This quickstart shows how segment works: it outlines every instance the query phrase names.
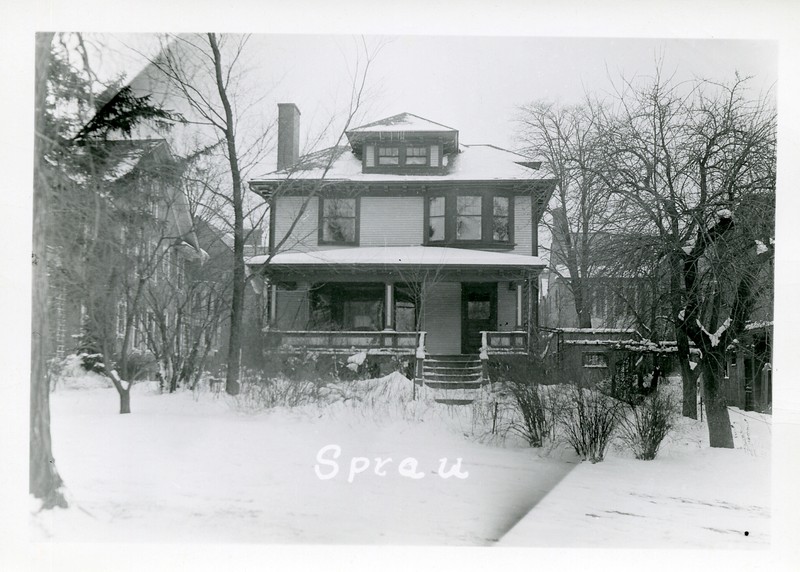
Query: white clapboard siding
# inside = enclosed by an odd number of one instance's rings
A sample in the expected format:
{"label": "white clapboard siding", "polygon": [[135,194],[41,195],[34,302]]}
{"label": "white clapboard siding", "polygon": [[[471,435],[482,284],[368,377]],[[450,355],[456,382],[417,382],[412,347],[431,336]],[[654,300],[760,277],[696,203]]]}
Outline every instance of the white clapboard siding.
{"label": "white clapboard siding", "polygon": [[442,283],[430,284],[426,289],[422,320],[422,329],[427,332],[426,339],[426,347],[429,354],[436,355],[461,354],[461,283]]}
{"label": "white clapboard siding", "polygon": [[277,248],[289,231],[294,220],[299,217],[297,224],[284,244],[278,248],[278,252],[285,252],[298,251],[303,252],[317,249],[319,221],[318,216],[318,198],[310,199],[302,215],[299,215],[306,197],[280,197],[276,199],[276,219],[274,240]]}
{"label": "white clapboard siding", "polygon": [[424,213],[424,202],[422,197],[372,197],[366,196],[361,198],[360,213],[360,246],[410,246],[423,244]]}
{"label": "white clapboard siding", "polygon": [[308,326],[309,312],[308,285],[300,282],[295,290],[286,290],[278,289],[277,294],[277,312],[276,327],[281,330],[299,330],[304,329]]}
{"label": "white clapboard siding", "polygon": [[516,288],[509,290],[509,282],[500,282],[498,285],[497,308],[497,329],[500,331],[511,331],[515,329],[516,315]]}
{"label": "white clapboard siding", "polygon": [[532,239],[531,198],[523,196],[517,196],[514,201],[514,235],[515,247],[513,251],[516,254],[528,255],[537,254],[532,252]]}

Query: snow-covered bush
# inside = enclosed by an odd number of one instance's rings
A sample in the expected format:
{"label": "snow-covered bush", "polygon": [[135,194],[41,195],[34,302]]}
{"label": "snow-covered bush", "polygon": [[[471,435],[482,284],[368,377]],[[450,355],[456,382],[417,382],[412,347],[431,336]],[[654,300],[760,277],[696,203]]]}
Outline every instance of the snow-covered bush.
{"label": "snow-covered bush", "polygon": [[630,403],[625,408],[624,414],[620,416],[620,437],[625,446],[633,452],[635,458],[643,460],[653,460],[657,455],[661,443],[673,429],[678,410],[678,404],[674,397],[667,392],[659,391],[642,399],[637,403]]}
{"label": "snow-covered bush", "polygon": [[595,389],[586,389],[575,386],[571,386],[565,393],[566,400],[559,416],[560,424],[563,430],[564,437],[569,444],[583,460],[588,460],[594,463],[602,461],[613,434],[619,422],[621,403]]}

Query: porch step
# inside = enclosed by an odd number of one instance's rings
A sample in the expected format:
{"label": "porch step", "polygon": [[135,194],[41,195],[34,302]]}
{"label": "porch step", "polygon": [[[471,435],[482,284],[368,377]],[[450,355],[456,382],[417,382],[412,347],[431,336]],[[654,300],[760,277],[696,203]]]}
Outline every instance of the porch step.
{"label": "porch step", "polygon": [[470,355],[435,355],[425,360],[423,364],[422,378],[420,384],[436,391],[434,395],[434,402],[451,405],[467,405],[473,402],[476,394],[481,388],[483,384],[482,375],[482,366],[478,356]]}

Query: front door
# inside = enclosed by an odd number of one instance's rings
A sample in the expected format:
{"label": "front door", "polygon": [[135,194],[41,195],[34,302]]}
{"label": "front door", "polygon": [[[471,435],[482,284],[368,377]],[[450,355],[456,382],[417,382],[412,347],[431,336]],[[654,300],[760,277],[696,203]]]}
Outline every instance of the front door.
{"label": "front door", "polygon": [[491,331],[496,329],[497,313],[497,283],[462,283],[462,304],[461,312],[462,318],[462,333],[461,348],[462,354],[476,354],[480,351],[481,343],[481,331]]}

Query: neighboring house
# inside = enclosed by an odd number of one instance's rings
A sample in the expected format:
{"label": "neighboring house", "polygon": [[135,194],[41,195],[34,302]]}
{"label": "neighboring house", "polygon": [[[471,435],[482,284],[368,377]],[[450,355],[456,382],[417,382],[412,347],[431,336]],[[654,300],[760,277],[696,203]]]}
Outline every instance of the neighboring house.
{"label": "neighboring house", "polygon": [[251,190],[263,196],[270,206],[269,252],[247,260],[251,271],[265,277],[269,285],[269,335],[273,344],[287,351],[312,349],[333,352],[395,353],[421,357],[465,356],[463,362],[496,353],[527,353],[534,343],[537,324],[538,275],[545,265],[538,255],[538,225],[555,183],[538,175],[540,163],[494,145],[468,145],[460,143],[458,130],[405,112],[346,131],[348,144],[298,158],[300,112],[294,104],[279,104],[278,171],[248,181]]}
{"label": "neighboring house", "polygon": [[[631,271],[623,271],[615,258],[614,236],[606,232],[589,232],[582,235],[572,232],[571,238],[578,260],[578,266],[587,299],[592,328],[611,329],[637,328],[642,324],[650,326],[653,281],[638,271],[636,276],[625,276]],[[540,325],[549,328],[575,328],[580,326],[573,293],[573,278],[567,263],[566,230],[562,225],[554,224],[548,269],[541,274]],[[555,219],[559,213],[554,212]]]}
{"label": "neighboring house", "polygon": [[[157,139],[141,140],[112,140],[96,144],[104,146],[108,160],[98,166],[103,182],[102,192],[99,197],[101,212],[106,212],[100,239],[109,244],[127,275],[120,280],[115,320],[117,343],[123,343],[129,307],[138,280],[144,280],[147,286],[147,303],[139,301],[128,341],[128,350],[148,350],[148,337],[157,335],[156,321],[159,317],[167,324],[175,325],[177,310],[175,294],[185,290],[187,264],[201,256],[186,197],[179,188],[177,164],[165,141]],[[52,345],[50,356],[58,359],[75,350],[88,318],[79,270],[75,267],[80,264],[73,244],[49,244],[48,251],[51,255],[48,260],[50,284],[49,315]]]}

